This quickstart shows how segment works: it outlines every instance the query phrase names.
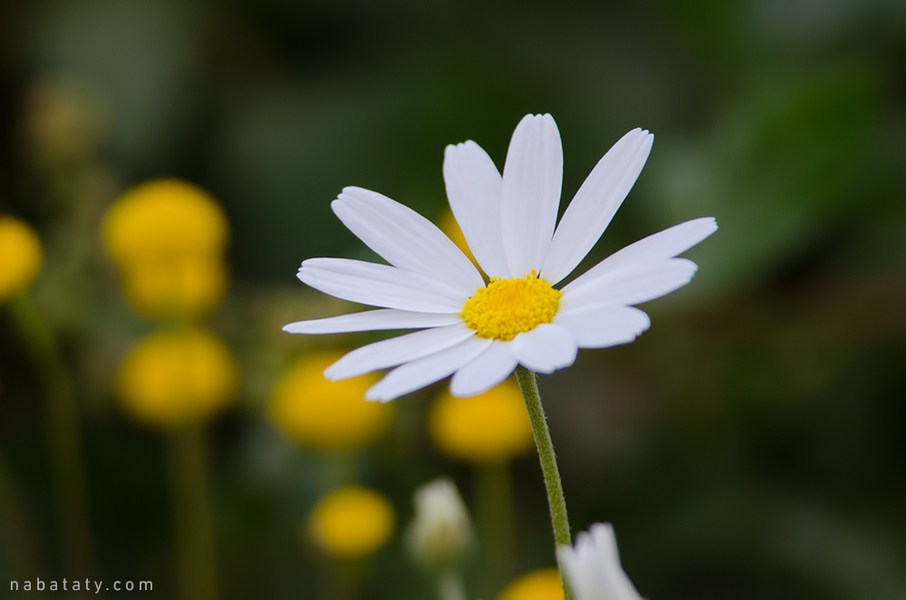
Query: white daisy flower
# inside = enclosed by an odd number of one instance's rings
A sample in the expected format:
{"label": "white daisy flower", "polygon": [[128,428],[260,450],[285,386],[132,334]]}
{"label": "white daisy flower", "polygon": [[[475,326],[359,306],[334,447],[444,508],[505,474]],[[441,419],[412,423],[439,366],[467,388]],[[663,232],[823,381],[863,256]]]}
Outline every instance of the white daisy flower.
{"label": "white daisy flower", "polygon": [[601,348],[631,342],[651,325],[647,314],[633,306],[675,291],[690,281],[698,267],[691,261],[676,257],[717,230],[715,218],[707,217],[685,222],[625,247],[559,289],[555,287],[568,276],[597,242],[636,180],[647,159],[654,135],[637,128],[624,135],[599,161],[556,224],[561,190],[563,159],[559,133],[552,116],[526,115],[513,133],[502,177],[488,155],[472,141],[446,147],[443,172],[451,209],[479,266],[491,278],[488,284],[467,257],[431,221],[379,193],[355,187],[345,188],[331,206],[342,223],[390,265],[335,258],[305,259],[297,275],[302,282],[334,297],[380,308],[331,318],[290,323],[283,328],[289,333],[328,334],[374,330],[415,329],[421,330],[364,346],[345,355],[324,372],[326,379],[339,380],[386,368],[394,368],[366,392],[367,400],[389,401],[452,375],[451,391],[454,396],[469,396],[484,392],[504,380],[519,364],[538,373],[549,373],[574,363],[578,348]]}
{"label": "white daisy flower", "polygon": [[589,532],[578,533],[575,549],[563,544],[558,548],[558,557],[568,581],[577,600],[642,600],[620,564],[616,539],[612,525],[608,523],[597,523],[591,527]]}

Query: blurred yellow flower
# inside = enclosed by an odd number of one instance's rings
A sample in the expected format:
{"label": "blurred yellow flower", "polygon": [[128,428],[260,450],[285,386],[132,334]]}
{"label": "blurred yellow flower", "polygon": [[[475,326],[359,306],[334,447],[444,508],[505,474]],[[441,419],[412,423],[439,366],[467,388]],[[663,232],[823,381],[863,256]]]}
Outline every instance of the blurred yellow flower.
{"label": "blurred yellow flower", "polygon": [[43,263],[43,252],[39,237],[29,225],[18,219],[7,216],[0,216],[0,301],[6,300],[29,286],[37,276]]}
{"label": "blurred yellow flower", "polygon": [[491,462],[504,460],[528,452],[533,446],[533,433],[521,393],[517,385],[511,378],[482,394],[466,398],[454,398],[447,389],[443,391],[433,405],[428,416],[430,433],[436,447],[443,453],[452,458],[469,462]]}
{"label": "blurred yellow flower", "polygon": [[553,568],[535,570],[517,579],[506,587],[497,600],[563,600],[564,596],[559,572]]}
{"label": "blurred yellow flower", "polygon": [[157,259],[137,260],[123,274],[123,284],[126,295],[131,305],[146,316],[156,317],[205,315],[218,306],[225,293],[229,279],[227,269],[221,260],[204,255],[194,255],[176,259]]}
{"label": "blurred yellow flower", "polygon": [[149,258],[178,257],[198,254],[219,258],[225,249],[229,234],[228,222],[224,213],[212,196],[202,189],[190,183],[176,179],[156,179],[137,185],[127,190],[108,210],[102,222],[102,238],[108,254],[125,269],[132,266],[136,261]]}
{"label": "blurred yellow flower", "polygon": [[216,336],[201,330],[193,329],[178,331],[163,331],[150,334],[133,347],[120,367],[116,384],[116,391],[125,411],[138,421],[151,426],[170,428],[201,421],[214,415],[233,399],[238,390],[238,370],[230,351]]}
{"label": "blurred yellow flower", "polygon": [[355,486],[348,486],[336,490],[323,497],[314,508],[308,518],[307,530],[313,542],[323,551],[334,558],[345,559],[359,558],[371,554],[384,545],[391,536],[395,523],[394,511],[388,500],[381,494],[373,490]]}
{"label": "blurred yellow flower", "polygon": [[377,375],[371,374],[339,381],[328,381],[323,374],[324,370],[342,356],[342,353],[323,352],[302,357],[291,365],[280,378],[272,394],[270,409],[272,419],[280,429],[303,445],[330,451],[350,450],[369,444],[389,428],[394,410],[393,405],[366,401],[364,397],[366,389],[377,381]]}

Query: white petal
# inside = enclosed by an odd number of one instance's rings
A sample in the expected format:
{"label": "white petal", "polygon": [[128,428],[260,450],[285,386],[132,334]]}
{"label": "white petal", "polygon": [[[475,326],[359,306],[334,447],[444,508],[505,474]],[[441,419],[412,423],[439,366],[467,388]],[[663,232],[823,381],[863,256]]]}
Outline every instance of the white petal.
{"label": "white petal", "polygon": [[474,142],[468,141],[457,145],[450,145],[446,147],[443,168],[446,190],[451,209],[477,262],[490,277],[510,277],[501,235],[501,177],[491,158]]}
{"label": "white petal", "polygon": [[562,217],[555,232],[540,275],[552,285],[562,280],[576,267],[597,242],[619,208],[637,179],[648,158],[654,138],[648,131],[637,128],[624,135],[600,160],[578,191]]}
{"label": "white petal", "polygon": [[579,348],[603,348],[631,342],[650,327],[650,319],[646,313],[636,308],[623,306],[589,305],[577,309],[560,310],[554,319],[553,323],[562,327],[569,331]]}
{"label": "white petal", "polygon": [[612,270],[633,264],[649,263],[675,257],[694,246],[715,232],[718,228],[716,221],[713,217],[703,217],[679,224],[630,244],[603,260],[587,272]]}
{"label": "white petal", "polygon": [[349,301],[368,305],[420,312],[439,313],[458,313],[469,296],[427,276],[409,272],[390,266],[347,259],[327,258],[316,258],[304,261],[297,275],[302,282],[325,293]]}
{"label": "white petal", "polygon": [[295,334],[331,334],[368,331],[403,329],[418,329],[451,325],[461,322],[462,318],[457,314],[446,314],[415,312],[392,309],[377,309],[332,317],[291,323],[284,326],[283,331]]}
{"label": "white petal", "polygon": [[558,547],[557,554],[577,600],[642,600],[620,564],[615,538],[611,524],[598,524],[592,525],[591,532],[579,532],[574,549],[564,544]]}
{"label": "white petal", "polygon": [[558,369],[569,366],[574,362],[577,354],[577,346],[571,334],[565,328],[549,323],[539,325],[530,331],[518,334],[512,341],[512,349],[513,353],[520,363],[530,370],[540,373],[551,373]]}
{"label": "white petal", "polygon": [[510,144],[504,169],[501,193],[501,228],[503,244],[511,276],[518,277],[542,266],[553,234],[559,205],[562,182],[563,157],[559,133],[552,117],[547,115],[528,115],[521,120],[514,133]]}
{"label": "white petal", "polygon": [[389,372],[385,377],[366,392],[365,399],[386,402],[424,387],[448,376],[470,362],[492,344],[493,340],[472,336],[457,345],[405,364]]}
{"label": "white petal", "polygon": [[697,270],[695,263],[686,259],[675,258],[648,264],[633,265],[611,271],[602,272],[592,269],[575,280],[562,289],[561,310],[577,309],[583,306],[596,304],[617,305],[632,305],[642,303],[665,295],[689,283]]}
{"label": "white petal", "polygon": [[429,355],[453,346],[475,335],[474,331],[461,324],[424,330],[365,345],[349,352],[325,370],[324,375],[326,379],[337,380],[353,377],[381,369],[391,367]]}
{"label": "white petal", "polygon": [[496,386],[508,377],[513,371],[518,363],[508,342],[495,341],[479,356],[457,371],[451,381],[451,392],[454,397],[467,397],[482,393]]}
{"label": "white petal", "polygon": [[354,187],[347,187],[332,204],[333,211],[349,229],[367,245],[390,263],[398,268],[436,278],[440,278],[456,289],[471,294],[484,284],[481,276],[469,260],[446,235],[427,219],[407,207],[376,192]]}

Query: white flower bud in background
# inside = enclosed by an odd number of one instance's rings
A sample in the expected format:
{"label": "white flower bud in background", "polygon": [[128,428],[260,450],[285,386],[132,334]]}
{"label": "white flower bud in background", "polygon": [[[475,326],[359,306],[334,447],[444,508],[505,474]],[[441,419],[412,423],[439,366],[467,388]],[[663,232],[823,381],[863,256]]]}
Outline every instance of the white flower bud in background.
{"label": "white flower bud in background", "polygon": [[579,532],[574,548],[562,544],[558,550],[558,556],[565,576],[577,600],[642,600],[640,596],[626,574],[621,565],[613,526],[608,523],[599,523],[592,526],[589,532]]}
{"label": "white flower bud in background", "polygon": [[466,507],[453,481],[449,479],[438,479],[424,485],[417,489],[414,495],[415,515],[407,533],[407,540],[414,558],[423,565],[437,572],[455,570],[458,566],[472,542],[473,535]]}

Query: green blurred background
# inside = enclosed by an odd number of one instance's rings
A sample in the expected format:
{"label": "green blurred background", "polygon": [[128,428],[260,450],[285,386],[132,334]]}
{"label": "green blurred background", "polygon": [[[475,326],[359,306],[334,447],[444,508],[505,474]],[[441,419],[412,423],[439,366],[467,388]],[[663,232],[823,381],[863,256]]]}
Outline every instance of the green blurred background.
{"label": "green blurred background", "polygon": [[[630,346],[582,353],[574,367],[540,380],[575,531],[601,520],[615,523],[625,568],[644,596],[655,599],[906,599],[906,201],[906,4],[896,0],[652,0],[635,3],[560,2],[338,2],[158,0],[6,1],[0,4],[0,208],[35,225],[46,248],[45,268],[30,294],[56,334],[76,385],[100,579],[152,579],[158,597],[176,597],[165,451],[159,435],[121,416],[110,386],[125,350],[152,326],[126,304],[97,235],[102,212],[126,187],[152,177],[178,176],[208,189],[225,208],[232,228],[230,293],[208,324],[228,341],[241,366],[242,396],[209,430],[220,589],[223,598],[315,598],[323,575],[318,559],[299,541],[298,524],[321,492],[317,457],[280,438],[263,411],[282,366],[307,348],[363,343],[369,336],[311,340],[281,333],[285,322],[338,313],[342,307],[300,284],[293,276],[300,260],[315,256],[367,257],[364,247],[333,217],[328,204],[347,184],[377,190],[434,219],[446,208],[441,169],[444,145],[474,139],[502,166],[510,134],[524,113],[551,112],[560,127],[565,155],[564,206],[602,154],[627,130],[640,125],[656,133],[654,150],[637,184],[587,264],[638,238],[693,217],[715,215],[722,229],[688,254],[701,268],[691,286],[648,306],[653,328]],[[59,562],[37,378],[5,313],[0,316],[0,444],[36,532],[36,553],[48,578],[72,577]],[[475,487],[471,471],[433,451],[423,419],[435,387],[400,400],[393,432],[358,458],[362,481],[387,493],[404,525],[415,486],[439,475],[453,475],[469,503]],[[512,575],[554,564],[538,459],[529,455],[513,464],[519,549]],[[400,533],[368,564],[362,598],[431,598],[431,579],[409,562]]]}

